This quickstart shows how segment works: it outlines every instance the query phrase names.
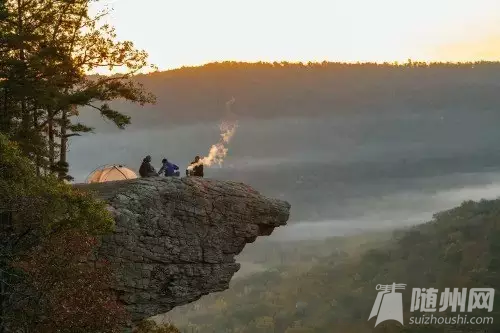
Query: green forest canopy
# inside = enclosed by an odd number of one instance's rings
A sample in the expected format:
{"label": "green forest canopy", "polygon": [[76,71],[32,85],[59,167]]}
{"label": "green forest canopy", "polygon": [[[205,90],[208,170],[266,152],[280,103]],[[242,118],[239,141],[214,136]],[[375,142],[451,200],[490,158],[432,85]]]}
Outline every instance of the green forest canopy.
{"label": "green forest canopy", "polygon": [[[348,250],[342,256],[337,253],[318,259],[314,265],[299,266],[292,264],[235,281],[229,290],[215,295],[210,295],[181,311],[175,311],[170,317],[185,332],[225,332],[229,333],[278,332],[308,332],[313,333],[336,332],[466,332],[493,329],[492,325],[417,326],[402,326],[393,321],[384,322],[374,329],[374,319],[367,321],[377,292],[374,287],[378,284],[405,283],[408,287],[403,293],[406,324],[408,320],[412,287],[435,288],[443,292],[444,288],[494,288],[498,294],[500,273],[500,200],[483,201],[477,202],[469,201],[454,209],[436,214],[431,222],[402,231],[396,231],[390,240],[380,243],[380,236],[376,236],[375,243],[365,240],[361,252],[351,247],[342,247],[342,243],[333,241],[331,246]],[[500,303],[497,296],[492,313],[480,311],[475,316],[492,317],[496,323],[500,318]],[[454,315],[448,312],[434,315]],[[423,313],[413,313],[414,317]]]}

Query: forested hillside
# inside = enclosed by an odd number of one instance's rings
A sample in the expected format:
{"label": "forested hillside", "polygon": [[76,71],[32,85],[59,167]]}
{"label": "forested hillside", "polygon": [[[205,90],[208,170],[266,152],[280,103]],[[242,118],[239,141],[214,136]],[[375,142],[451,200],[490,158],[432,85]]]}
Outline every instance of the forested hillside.
{"label": "forested hillside", "polygon": [[271,118],[287,116],[323,116],[333,114],[353,115],[358,114],[401,114],[425,111],[424,113],[445,110],[451,107],[457,112],[465,110],[494,110],[500,101],[498,93],[500,78],[500,63],[434,64],[410,63],[402,64],[347,64],[326,62],[305,64],[283,63],[249,63],[225,62],[208,64],[203,66],[166,71],[137,76],[135,80],[157,96],[157,104],[143,108],[126,103],[114,103],[116,108],[132,117],[134,127],[156,127],[184,123],[214,121],[224,116],[224,103],[233,97],[237,100],[234,110],[240,118]]}
{"label": "forested hillside", "polygon": [[373,248],[383,243],[391,238],[392,231],[382,231],[380,232],[363,233],[347,237],[333,237],[324,239],[304,240],[281,242],[268,242],[264,239],[259,240],[253,244],[247,246],[243,252],[238,257],[238,261],[243,262],[251,262],[262,265],[268,268],[275,268],[279,266],[285,266],[312,263],[332,255],[337,255],[345,253],[351,253],[358,252]]}
{"label": "forested hillside", "polygon": [[[395,232],[390,241],[380,244],[374,249],[364,243],[368,250],[355,250],[350,248],[347,253],[340,252],[321,259],[311,268],[298,265],[282,266],[276,269],[236,281],[230,290],[216,295],[209,296],[181,311],[175,312],[169,316],[183,328],[183,332],[218,332],[239,333],[262,332],[311,333],[340,332],[467,332],[492,329],[492,325],[421,326],[417,325],[403,327],[393,321],[387,321],[374,328],[375,320],[367,321],[377,292],[375,288],[377,284],[406,283],[407,287],[403,294],[406,325],[408,321],[412,288],[435,288],[441,291],[445,288],[471,288],[492,287],[499,290],[500,241],[500,200],[478,202],[465,202],[460,207],[437,214],[431,222],[408,230]],[[474,315],[493,317],[496,323],[500,318],[500,308],[497,300],[491,313],[480,310]],[[434,315],[451,315],[445,312]],[[413,316],[422,315],[414,312]]]}

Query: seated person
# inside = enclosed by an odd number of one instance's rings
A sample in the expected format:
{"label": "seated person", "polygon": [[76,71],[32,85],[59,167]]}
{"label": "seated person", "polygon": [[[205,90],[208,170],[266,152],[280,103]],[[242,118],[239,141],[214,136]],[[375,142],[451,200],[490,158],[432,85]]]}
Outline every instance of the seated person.
{"label": "seated person", "polygon": [[152,160],[150,155],[149,155],[144,158],[139,170],[139,173],[141,177],[152,177],[157,176],[156,170],[155,169],[151,164],[151,160]]}
{"label": "seated person", "polygon": [[165,176],[170,177],[175,176],[179,176],[180,174],[178,166],[174,164],[169,162],[165,157],[162,161],[162,166],[158,173],[158,175],[161,175],[164,171]]}
{"label": "seated person", "polygon": [[194,161],[190,163],[190,165],[186,171],[186,176],[193,176],[202,177],[204,176],[204,172],[203,163],[201,160],[200,156],[196,156]]}

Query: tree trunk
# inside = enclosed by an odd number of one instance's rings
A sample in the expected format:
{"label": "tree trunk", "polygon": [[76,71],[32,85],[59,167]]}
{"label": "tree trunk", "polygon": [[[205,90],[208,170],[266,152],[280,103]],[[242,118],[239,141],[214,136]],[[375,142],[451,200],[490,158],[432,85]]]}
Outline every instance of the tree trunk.
{"label": "tree trunk", "polygon": [[67,162],[67,145],[68,139],[67,134],[68,114],[68,110],[62,110],[61,122],[60,135],[60,147],[59,166],[58,171],[60,179],[64,179],[67,175],[67,168],[66,170]]}
{"label": "tree trunk", "polygon": [[[37,174],[38,178],[41,174],[42,163],[41,162],[41,153],[42,153],[38,147],[35,152],[36,176]],[[36,102],[33,108],[33,127],[35,130],[38,126],[38,108],[36,104]]]}
{"label": "tree trunk", "polygon": [[[22,0],[17,0],[17,33],[20,38],[19,53],[19,58],[21,63],[23,76],[25,74],[25,61],[24,38],[24,33],[22,12],[23,2]],[[27,135],[29,131],[30,124],[30,120],[29,113],[26,106],[26,99],[24,95],[21,98],[21,127],[23,135]]]}
{"label": "tree trunk", "polygon": [[9,111],[8,110],[8,94],[7,89],[5,86],[2,91],[2,108],[1,115],[0,132],[7,133],[5,134],[10,134],[11,129],[11,115]]}
{"label": "tree trunk", "polygon": [[48,116],[47,114],[48,119],[47,120],[48,132],[49,164],[49,169],[51,173],[54,167],[55,161],[55,143],[54,122],[54,113],[52,109],[48,109],[50,110],[47,110]]}

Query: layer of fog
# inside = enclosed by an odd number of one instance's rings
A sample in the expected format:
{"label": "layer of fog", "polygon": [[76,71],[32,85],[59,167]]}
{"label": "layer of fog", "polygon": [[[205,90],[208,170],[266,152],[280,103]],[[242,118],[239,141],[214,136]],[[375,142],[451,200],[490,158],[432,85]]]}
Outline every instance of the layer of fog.
{"label": "layer of fog", "polygon": [[[468,200],[495,199],[500,196],[500,174],[489,175],[495,183],[483,186],[469,186],[440,191],[434,194],[426,194],[415,192],[404,192],[382,198],[374,198],[372,202],[363,208],[364,214],[355,219],[297,222],[282,228],[276,229],[270,237],[258,241],[293,241],[321,239],[337,236],[346,236],[373,231],[392,230],[420,224],[430,221],[436,212],[453,208]],[[476,175],[479,181],[486,175]],[[392,207],[388,208],[388,202]]]}

